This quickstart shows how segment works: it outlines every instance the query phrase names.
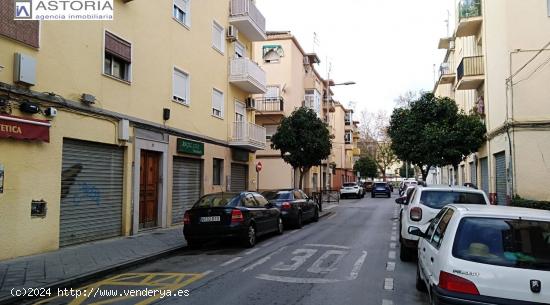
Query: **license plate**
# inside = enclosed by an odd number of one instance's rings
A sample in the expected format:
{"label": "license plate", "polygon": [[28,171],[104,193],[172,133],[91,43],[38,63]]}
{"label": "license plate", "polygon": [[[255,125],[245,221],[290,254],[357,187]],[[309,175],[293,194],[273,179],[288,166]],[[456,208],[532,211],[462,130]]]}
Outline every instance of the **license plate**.
{"label": "license plate", "polygon": [[220,216],[210,216],[208,217],[202,217],[200,218],[200,222],[219,222],[220,220]]}

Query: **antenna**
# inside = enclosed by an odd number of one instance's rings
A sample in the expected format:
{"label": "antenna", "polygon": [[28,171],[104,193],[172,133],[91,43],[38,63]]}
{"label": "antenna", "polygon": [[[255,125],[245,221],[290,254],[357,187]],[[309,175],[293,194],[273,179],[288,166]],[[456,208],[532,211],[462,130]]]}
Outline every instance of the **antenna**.
{"label": "antenna", "polygon": [[320,45],[320,42],[318,36],[316,32],[313,32],[313,51],[315,54],[315,47]]}

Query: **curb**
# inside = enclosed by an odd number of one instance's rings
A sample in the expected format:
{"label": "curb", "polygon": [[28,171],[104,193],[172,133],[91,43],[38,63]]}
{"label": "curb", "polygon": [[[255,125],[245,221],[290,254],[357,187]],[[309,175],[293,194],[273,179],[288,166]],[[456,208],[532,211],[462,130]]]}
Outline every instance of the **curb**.
{"label": "curb", "polygon": [[[159,259],[163,257],[168,256],[185,248],[188,245],[185,244],[150,255],[109,267],[77,276],[64,280],[45,285],[39,288],[55,290],[59,288],[64,288],[70,286],[76,286],[94,279],[106,276],[113,272],[125,269],[151,261]],[[35,300],[40,298],[32,297],[21,297],[10,296],[6,297],[0,298],[0,305],[11,304],[19,304],[25,301]],[[52,293],[52,297],[54,297],[54,293]]]}

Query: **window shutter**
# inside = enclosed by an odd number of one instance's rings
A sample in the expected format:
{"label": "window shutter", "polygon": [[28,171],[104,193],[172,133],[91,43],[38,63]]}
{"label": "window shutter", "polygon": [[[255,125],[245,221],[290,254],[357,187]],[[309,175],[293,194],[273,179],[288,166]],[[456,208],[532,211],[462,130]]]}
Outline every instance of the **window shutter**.
{"label": "window shutter", "polygon": [[177,70],[174,70],[173,79],[173,95],[182,99],[184,99],[186,104],[190,103],[189,102],[188,93],[188,84],[189,80],[188,75]]}
{"label": "window shutter", "polygon": [[185,7],[184,12],[185,10],[186,14],[185,24],[190,27],[191,25],[191,6],[190,8],[191,3],[189,2],[192,0],[183,0]]}
{"label": "window shutter", "polygon": [[223,28],[219,25],[215,23],[213,25],[213,30],[212,35],[213,46],[218,49],[218,50],[223,52],[224,51],[223,46]]}
{"label": "window shutter", "polygon": [[212,103],[212,108],[217,110],[220,112],[220,116],[223,117],[224,107],[224,100],[223,93],[215,89],[213,90]]}
{"label": "window shutter", "polygon": [[105,32],[105,51],[111,54],[121,58],[131,64],[131,44],[128,42],[108,32]]}

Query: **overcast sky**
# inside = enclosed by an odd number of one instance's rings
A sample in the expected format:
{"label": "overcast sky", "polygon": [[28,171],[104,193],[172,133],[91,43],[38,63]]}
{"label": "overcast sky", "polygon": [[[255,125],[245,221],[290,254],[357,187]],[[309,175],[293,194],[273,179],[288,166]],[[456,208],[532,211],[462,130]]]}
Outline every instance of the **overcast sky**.
{"label": "overcast sky", "polygon": [[453,0],[337,0],[257,0],[257,5],[267,19],[267,30],[290,30],[298,39],[307,52],[312,52],[314,45],[313,32],[317,33],[319,44],[315,49],[322,61],[318,69],[323,77],[327,77],[326,60],[332,64],[331,78],[338,82],[355,81],[358,85],[335,87],[336,98],[346,106],[350,100],[356,102],[355,112],[360,112],[364,109],[374,112],[380,109],[392,110],[394,106],[394,99],[407,90],[432,90],[434,83],[434,64],[440,65],[445,52],[437,49],[439,38],[447,36],[446,22],[448,9],[451,14],[451,32],[454,22]]}

